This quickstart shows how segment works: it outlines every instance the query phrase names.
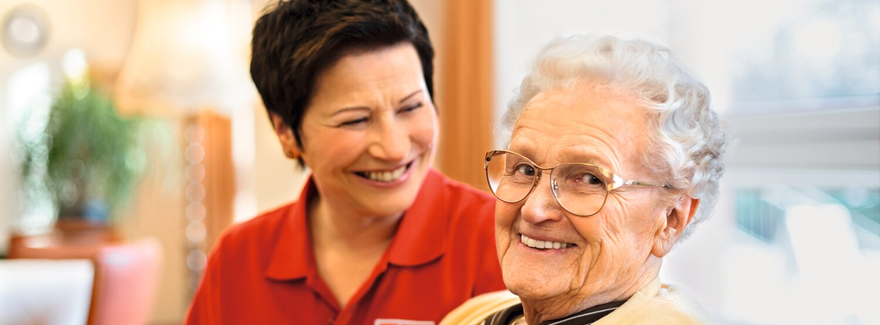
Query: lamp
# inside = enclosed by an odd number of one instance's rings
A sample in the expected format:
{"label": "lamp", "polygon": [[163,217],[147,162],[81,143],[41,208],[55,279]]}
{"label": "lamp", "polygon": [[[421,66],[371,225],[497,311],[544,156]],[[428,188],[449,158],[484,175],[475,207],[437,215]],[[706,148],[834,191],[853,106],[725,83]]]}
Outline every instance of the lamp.
{"label": "lamp", "polygon": [[131,51],[117,81],[120,105],[124,107],[148,107],[153,112],[167,112],[171,110],[190,112],[203,107],[210,107],[228,115],[240,108],[250,108],[255,98],[254,88],[248,77],[247,62],[249,54],[250,1],[214,0],[156,0],[139,2],[138,17],[134,39]]}

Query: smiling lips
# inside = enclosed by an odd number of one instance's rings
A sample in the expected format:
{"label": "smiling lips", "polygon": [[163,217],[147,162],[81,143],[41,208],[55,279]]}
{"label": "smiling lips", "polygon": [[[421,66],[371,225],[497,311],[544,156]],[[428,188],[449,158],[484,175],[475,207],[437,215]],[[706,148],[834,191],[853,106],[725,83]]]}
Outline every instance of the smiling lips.
{"label": "smiling lips", "polygon": [[523,244],[529,247],[539,249],[545,250],[554,249],[563,249],[569,247],[574,246],[574,244],[568,243],[556,242],[536,240],[532,238],[530,238],[525,235],[521,235],[521,240]]}
{"label": "smiling lips", "polygon": [[367,179],[378,182],[392,182],[396,181],[401,178],[412,164],[411,162],[394,170],[388,171],[371,171],[355,172],[355,174]]}

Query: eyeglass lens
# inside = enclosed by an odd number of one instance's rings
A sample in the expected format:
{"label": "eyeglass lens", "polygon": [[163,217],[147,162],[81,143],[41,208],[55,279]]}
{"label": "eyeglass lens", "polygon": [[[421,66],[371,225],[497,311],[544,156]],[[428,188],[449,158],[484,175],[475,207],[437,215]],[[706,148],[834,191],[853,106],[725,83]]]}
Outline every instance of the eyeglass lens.
{"label": "eyeglass lens", "polygon": [[[562,164],[555,168],[550,175],[550,179],[554,194],[557,200],[565,209],[574,214],[581,215],[591,215],[597,213],[604,204],[607,193],[606,182],[597,167],[579,164]],[[530,162],[519,155],[499,152],[495,154],[487,164],[486,170],[491,189],[497,198],[508,203],[518,202],[525,198],[531,192],[540,171]]]}

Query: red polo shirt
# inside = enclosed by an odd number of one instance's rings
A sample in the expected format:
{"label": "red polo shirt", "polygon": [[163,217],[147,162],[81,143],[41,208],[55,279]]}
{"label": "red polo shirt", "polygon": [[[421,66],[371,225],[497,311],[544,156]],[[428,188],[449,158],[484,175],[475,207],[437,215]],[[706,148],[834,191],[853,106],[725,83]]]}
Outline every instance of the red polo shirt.
{"label": "red polo shirt", "polygon": [[431,324],[438,323],[445,314],[473,296],[504,288],[494,245],[494,197],[448,179],[432,169],[428,174],[413,205],[402,217],[395,237],[368,279],[353,296],[345,308],[341,308],[317,271],[306,215],[307,201],[317,193],[313,183],[309,180],[298,201],[228,229],[210,256],[203,280],[190,308],[186,322],[190,324]]}

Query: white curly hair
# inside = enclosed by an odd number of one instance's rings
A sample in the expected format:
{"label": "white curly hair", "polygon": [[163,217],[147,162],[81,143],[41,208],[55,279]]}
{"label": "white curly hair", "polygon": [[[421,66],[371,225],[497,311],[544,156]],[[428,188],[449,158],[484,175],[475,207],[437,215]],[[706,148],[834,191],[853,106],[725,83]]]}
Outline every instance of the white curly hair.
{"label": "white curly hair", "polygon": [[566,88],[586,82],[606,87],[621,93],[634,95],[639,105],[649,111],[649,144],[651,149],[643,155],[644,163],[655,172],[665,184],[685,190],[690,197],[700,199],[700,203],[693,219],[682,234],[682,239],[690,235],[696,225],[710,217],[718,197],[720,179],[724,171],[724,157],[733,140],[733,135],[711,107],[709,90],[705,85],[686,72],[675,60],[670,50],[664,46],[641,40],[622,40],[612,36],[579,36],[555,40],[541,52],[535,64],[508,105],[508,110],[502,120],[503,134],[508,144],[513,127],[527,103],[540,93],[551,89]]}

